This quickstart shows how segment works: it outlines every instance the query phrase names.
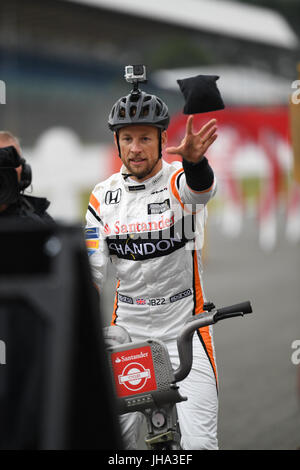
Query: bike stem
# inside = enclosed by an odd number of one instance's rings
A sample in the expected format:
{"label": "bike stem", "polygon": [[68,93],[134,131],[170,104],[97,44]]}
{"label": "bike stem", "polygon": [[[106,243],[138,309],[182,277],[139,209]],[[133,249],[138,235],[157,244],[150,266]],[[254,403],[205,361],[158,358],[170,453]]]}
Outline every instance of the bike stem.
{"label": "bike stem", "polygon": [[179,356],[180,364],[178,368],[174,372],[174,382],[178,382],[183,380],[189,373],[191,369],[192,365],[192,338],[194,333],[197,329],[214,323],[214,314],[217,312],[206,312],[199,314],[199,318],[193,318],[186,323],[181,333],[177,339],[177,347]]}

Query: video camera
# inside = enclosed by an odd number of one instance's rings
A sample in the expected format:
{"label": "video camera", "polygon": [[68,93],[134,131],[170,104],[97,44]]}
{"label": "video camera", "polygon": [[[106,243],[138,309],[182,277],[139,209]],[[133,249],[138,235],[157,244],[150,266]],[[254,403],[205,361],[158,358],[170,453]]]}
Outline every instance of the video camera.
{"label": "video camera", "polygon": [[[9,147],[0,148],[0,204],[4,204],[9,205],[15,203],[19,198],[20,192],[27,188],[31,184],[32,174],[30,165],[26,163],[25,159],[21,157],[14,146],[7,146]],[[19,182],[18,180],[16,169],[22,164],[21,180]]]}
{"label": "video camera", "polygon": [[126,81],[133,84],[133,89],[131,92],[132,97],[136,99],[137,100],[140,93],[139,87],[139,83],[145,83],[147,82],[146,75],[146,67],[143,65],[127,65],[129,66],[125,66],[125,74],[124,76]]}
{"label": "video camera", "polygon": [[146,67],[143,65],[127,65],[129,66],[125,66],[125,78],[127,82],[132,83],[139,82],[143,83],[147,81],[146,78]]}

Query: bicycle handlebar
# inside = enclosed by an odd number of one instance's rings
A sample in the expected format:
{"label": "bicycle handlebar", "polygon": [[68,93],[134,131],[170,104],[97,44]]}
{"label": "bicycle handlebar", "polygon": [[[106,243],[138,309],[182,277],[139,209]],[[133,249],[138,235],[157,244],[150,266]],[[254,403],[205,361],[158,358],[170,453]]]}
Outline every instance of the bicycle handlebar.
{"label": "bicycle handlebar", "polygon": [[218,309],[214,317],[215,321],[216,322],[220,320],[237,316],[242,316],[246,314],[252,313],[252,309],[250,301],[246,301],[241,303],[232,305],[232,306],[225,307]]}
{"label": "bicycle handlebar", "polygon": [[187,322],[177,340],[177,346],[179,355],[180,365],[174,372],[175,382],[182,381],[189,373],[191,369],[193,356],[192,353],[192,338],[195,331],[206,326],[214,324],[221,320],[238,316],[242,316],[246,314],[252,313],[251,303],[247,301],[241,303],[202,313],[193,318]]}

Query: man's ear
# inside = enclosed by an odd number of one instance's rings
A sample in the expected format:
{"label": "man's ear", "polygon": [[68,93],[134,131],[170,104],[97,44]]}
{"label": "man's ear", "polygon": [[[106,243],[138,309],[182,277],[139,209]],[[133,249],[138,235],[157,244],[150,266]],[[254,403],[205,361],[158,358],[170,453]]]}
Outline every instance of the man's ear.
{"label": "man's ear", "polygon": [[161,134],[161,138],[162,148],[164,148],[166,146],[168,138],[166,129],[165,131],[164,129],[164,132],[163,130]]}
{"label": "man's ear", "polygon": [[114,132],[113,134],[114,140],[114,144],[115,142],[116,147],[118,147],[117,136],[116,132]]}

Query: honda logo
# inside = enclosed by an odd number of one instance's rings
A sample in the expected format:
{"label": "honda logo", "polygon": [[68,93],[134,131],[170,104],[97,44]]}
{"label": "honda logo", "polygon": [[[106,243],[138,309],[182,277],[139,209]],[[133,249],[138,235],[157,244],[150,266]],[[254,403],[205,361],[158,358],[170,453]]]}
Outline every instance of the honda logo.
{"label": "honda logo", "polygon": [[121,190],[119,187],[117,190],[113,191],[107,191],[105,197],[105,204],[109,205],[110,204],[116,204],[120,202],[121,196]]}

